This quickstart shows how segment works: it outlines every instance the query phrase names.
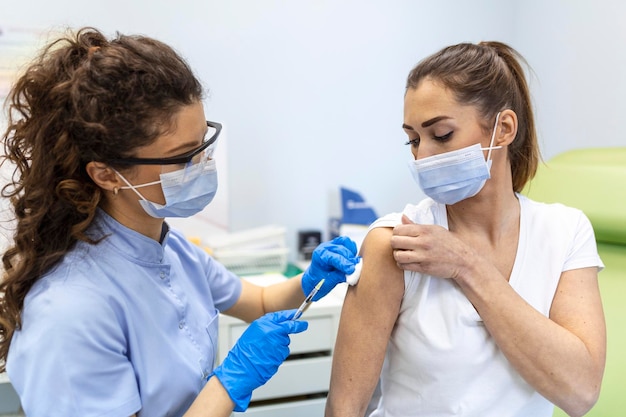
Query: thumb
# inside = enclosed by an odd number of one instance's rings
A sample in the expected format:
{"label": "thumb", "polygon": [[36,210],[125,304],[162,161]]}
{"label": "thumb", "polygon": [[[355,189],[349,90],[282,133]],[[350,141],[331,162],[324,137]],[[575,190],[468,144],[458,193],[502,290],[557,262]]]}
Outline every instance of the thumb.
{"label": "thumb", "polygon": [[278,311],[271,313],[266,314],[270,320],[284,329],[288,333],[299,333],[307,330],[308,326],[308,322],[301,320],[292,320],[293,317],[297,309],[287,310]]}
{"label": "thumb", "polygon": [[308,323],[307,321],[299,320],[292,320],[288,322],[284,322],[287,327],[287,329],[288,333],[293,334],[300,333],[306,331],[308,328]]}
{"label": "thumb", "polygon": [[414,224],[414,222],[409,219],[404,213],[402,216],[402,224]]}

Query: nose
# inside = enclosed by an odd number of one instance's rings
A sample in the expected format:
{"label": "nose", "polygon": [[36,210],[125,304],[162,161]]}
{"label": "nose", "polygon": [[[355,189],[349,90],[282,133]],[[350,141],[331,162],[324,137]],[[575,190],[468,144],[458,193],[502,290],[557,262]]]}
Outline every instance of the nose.
{"label": "nose", "polygon": [[411,151],[413,155],[416,160],[426,158],[435,155],[437,152],[426,144],[424,143],[420,143],[420,144],[417,148],[413,147]]}

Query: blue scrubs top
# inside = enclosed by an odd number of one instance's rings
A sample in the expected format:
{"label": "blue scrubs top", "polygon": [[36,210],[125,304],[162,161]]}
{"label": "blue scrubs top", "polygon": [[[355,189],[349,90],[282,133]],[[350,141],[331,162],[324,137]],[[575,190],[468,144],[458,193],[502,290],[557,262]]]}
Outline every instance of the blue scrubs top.
{"label": "blue scrubs top", "polygon": [[35,283],[24,301],[21,331],[15,331],[7,361],[7,373],[21,400],[25,413],[30,417],[76,417],[104,416],[127,417],[135,413],[139,416],[180,416],[185,412],[203,387],[213,367],[216,354],[219,312],[232,307],[241,295],[241,281],[198,247],[188,242],[181,233],[165,228],[163,242],[159,243],[122,225],[100,210],[88,233],[94,237],[107,236],[96,245],[79,242],[64,258],[61,263]]}

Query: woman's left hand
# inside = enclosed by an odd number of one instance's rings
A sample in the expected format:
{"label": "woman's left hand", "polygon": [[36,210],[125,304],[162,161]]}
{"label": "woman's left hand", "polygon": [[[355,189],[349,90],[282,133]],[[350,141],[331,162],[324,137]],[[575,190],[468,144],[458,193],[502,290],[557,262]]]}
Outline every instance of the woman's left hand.
{"label": "woman's left hand", "polygon": [[467,268],[469,263],[476,254],[472,249],[456,237],[449,230],[437,225],[421,225],[412,222],[403,214],[401,225],[394,227],[391,243],[394,258],[397,264],[401,269],[413,271],[441,278],[448,278],[457,279]]}
{"label": "woman's left hand", "polygon": [[253,390],[264,384],[272,377],[289,354],[290,334],[303,332],[308,328],[308,322],[299,320],[291,320],[296,310],[286,310],[266,314],[252,322],[240,337],[235,345],[228,353],[222,364],[217,367],[211,375],[216,375],[235,405],[234,410],[240,412],[245,411],[248,407]]}
{"label": "woman's left hand", "polygon": [[308,295],[318,283],[320,280],[325,279],[324,283],[313,299],[314,302],[323,297],[329,292],[338,284],[346,281],[346,275],[355,272],[355,266],[359,261],[356,243],[349,238],[344,236],[339,236],[328,242],[321,243],[313,252],[311,263],[303,275],[301,283],[304,294]]}

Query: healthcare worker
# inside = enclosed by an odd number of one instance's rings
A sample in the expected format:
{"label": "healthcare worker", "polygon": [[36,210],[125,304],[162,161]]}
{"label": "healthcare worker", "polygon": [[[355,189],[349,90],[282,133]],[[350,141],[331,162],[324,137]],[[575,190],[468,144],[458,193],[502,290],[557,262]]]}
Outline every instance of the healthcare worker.
{"label": "healthcare worker", "polygon": [[[13,179],[2,191],[13,203],[16,221],[14,241],[2,258],[5,270],[0,289],[0,361],[6,360],[6,370],[28,417],[226,416],[247,409],[253,390],[269,380],[289,353],[290,334],[305,331],[307,322],[291,319],[306,295],[324,278],[317,300],[353,271],[357,261],[355,243],[344,237],[320,245],[314,252],[311,266],[300,276],[269,287],[257,287],[235,276],[163,220],[167,217],[188,217],[202,210],[217,192],[217,175],[212,154],[219,137],[221,124],[205,120],[202,87],[184,60],[167,45],[148,37],[118,35],[110,40],[94,28],[84,28],[53,41],[25,71],[10,92],[8,128],[4,136],[4,161],[16,165]],[[252,322],[220,366],[214,365],[220,312]]]}
{"label": "healthcare worker", "polygon": [[344,302],[336,344],[326,416],[377,416],[552,417],[554,404],[572,416],[584,415],[598,399],[605,362],[606,345],[605,326],[598,284],[598,272],[602,267],[590,222],[580,210],[557,204],[535,203],[520,193],[536,171],[539,155],[532,108],[520,54],[500,41],[451,45],[422,60],[409,74],[405,91],[403,127],[412,156],[409,162],[411,173],[427,197],[417,204],[409,204],[402,210],[374,221],[362,245],[362,271],[358,285],[349,289]]}

